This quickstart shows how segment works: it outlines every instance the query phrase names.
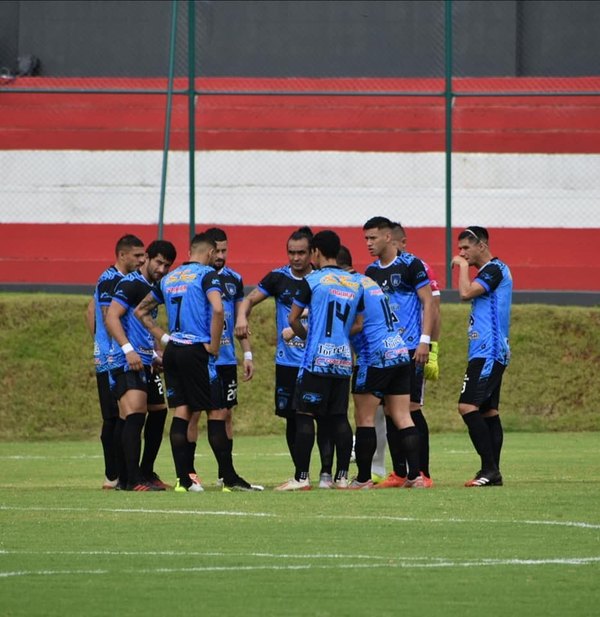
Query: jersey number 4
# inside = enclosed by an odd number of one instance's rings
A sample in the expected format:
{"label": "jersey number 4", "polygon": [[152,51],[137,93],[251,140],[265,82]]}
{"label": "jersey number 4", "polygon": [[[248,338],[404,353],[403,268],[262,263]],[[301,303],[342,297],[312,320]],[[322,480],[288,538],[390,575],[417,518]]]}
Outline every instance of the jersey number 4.
{"label": "jersey number 4", "polygon": [[337,300],[328,302],[326,330],[326,336],[329,337],[332,335],[334,317],[340,320],[345,325],[350,313],[350,304],[343,305]]}

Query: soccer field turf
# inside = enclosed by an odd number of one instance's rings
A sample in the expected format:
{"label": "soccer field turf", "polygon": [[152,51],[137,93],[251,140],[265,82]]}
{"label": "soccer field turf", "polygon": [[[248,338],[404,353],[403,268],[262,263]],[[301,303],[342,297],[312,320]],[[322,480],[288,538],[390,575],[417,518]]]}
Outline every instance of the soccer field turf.
{"label": "soccer field turf", "polygon": [[[264,493],[223,493],[214,488],[215,465],[204,434],[198,444],[197,468],[208,490],[203,494],[102,492],[102,462],[100,442],[0,443],[0,616],[12,615],[299,615],[332,616],[355,615],[486,616],[495,615],[597,615],[600,596],[600,434],[506,434],[503,468],[506,486],[470,490],[461,486],[478,468],[467,434],[432,435],[432,469],[436,487],[431,490],[314,491],[282,494],[270,490],[292,474],[283,436],[238,438],[234,464],[246,479],[268,485]],[[168,439],[164,440],[156,471],[167,481],[173,481]],[[313,477],[318,477],[317,456],[313,451]]]}

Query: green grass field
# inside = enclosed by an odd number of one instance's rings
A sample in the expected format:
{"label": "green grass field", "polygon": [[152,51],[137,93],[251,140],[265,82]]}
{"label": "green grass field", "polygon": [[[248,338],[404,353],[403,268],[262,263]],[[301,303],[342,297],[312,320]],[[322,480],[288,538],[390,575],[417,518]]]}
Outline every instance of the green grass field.
{"label": "green grass field", "polygon": [[[437,485],[433,490],[327,491],[281,494],[269,489],[290,476],[291,468],[282,436],[237,438],[235,464],[246,478],[269,485],[264,493],[223,493],[214,488],[200,494],[102,492],[102,460],[100,442],[0,443],[0,616],[134,615],[289,615],[340,616],[348,615],[493,616],[597,615],[600,598],[600,433],[506,433],[503,466],[505,487],[466,489],[461,485],[478,467],[466,433],[432,435],[432,469]],[[197,467],[207,486],[213,483],[216,468],[204,437],[198,445]],[[164,442],[156,470],[166,479],[173,479],[168,441]]]}

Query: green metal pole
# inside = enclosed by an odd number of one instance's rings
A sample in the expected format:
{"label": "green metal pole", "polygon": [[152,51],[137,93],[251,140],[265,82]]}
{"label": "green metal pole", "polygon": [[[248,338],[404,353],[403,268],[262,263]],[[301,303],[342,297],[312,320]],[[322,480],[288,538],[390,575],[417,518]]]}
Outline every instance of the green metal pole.
{"label": "green metal pole", "polygon": [[445,193],[446,215],[446,289],[452,289],[452,276],[451,263],[453,251],[452,224],[452,101],[453,97],[452,86],[452,4],[452,0],[445,0]]}
{"label": "green metal pole", "polygon": [[177,23],[177,18],[178,0],[172,0],[172,12],[170,42],[169,59],[167,100],[165,124],[164,145],[161,176],[161,184],[159,214],[158,235],[159,240],[163,238],[166,186],[167,179],[168,157],[170,142],[170,135],[172,111],[173,86],[174,74],[174,63]]}
{"label": "green metal pole", "polygon": [[190,240],[195,234],[195,0],[188,0],[188,120],[189,142],[189,226]]}

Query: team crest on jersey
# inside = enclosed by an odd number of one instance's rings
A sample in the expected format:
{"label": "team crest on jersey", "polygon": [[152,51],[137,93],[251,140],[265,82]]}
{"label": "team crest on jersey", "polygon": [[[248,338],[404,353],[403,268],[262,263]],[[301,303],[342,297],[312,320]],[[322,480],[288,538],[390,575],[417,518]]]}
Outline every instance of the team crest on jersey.
{"label": "team crest on jersey", "polygon": [[236,288],[236,286],[232,283],[225,283],[225,287],[226,291],[229,296],[235,296]]}
{"label": "team crest on jersey", "polygon": [[390,282],[392,287],[398,287],[401,285],[402,279],[401,275],[397,273],[393,273],[390,278]]}

